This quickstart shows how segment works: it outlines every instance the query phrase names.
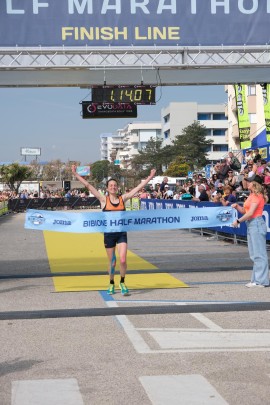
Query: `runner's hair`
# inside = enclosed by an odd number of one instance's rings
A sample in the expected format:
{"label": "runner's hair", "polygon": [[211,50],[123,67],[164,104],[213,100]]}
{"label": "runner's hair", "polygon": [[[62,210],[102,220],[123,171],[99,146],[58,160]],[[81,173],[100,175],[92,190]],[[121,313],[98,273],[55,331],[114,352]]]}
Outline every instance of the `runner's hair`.
{"label": "runner's hair", "polygon": [[108,185],[110,181],[115,181],[118,185],[118,181],[116,179],[112,178],[111,177],[108,181],[107,179],[106,186],[107,188],[108,186]]}

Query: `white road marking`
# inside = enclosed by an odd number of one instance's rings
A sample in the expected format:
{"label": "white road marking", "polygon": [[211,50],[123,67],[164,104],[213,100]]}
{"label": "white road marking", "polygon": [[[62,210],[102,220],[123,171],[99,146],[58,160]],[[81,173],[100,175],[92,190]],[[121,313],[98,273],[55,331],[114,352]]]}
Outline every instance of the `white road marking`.
{"label": "white road marking", "polygon": [[12,399],[11,404],[14,405],[62,405],[84,405],[77,381],[76,379],[47,379],[42,380],[25,380],[12,382]]}
{"label": "white road marking", "polygon": [[224,329],[212,321],[204,315],[200,313],[193,313],[189,315],[191,315],[208,328],[213,331],[221,331]]}
{"label": "white road marking", "polygon": [[194,349],[196,352],[196,349],[237,349],[244,348],[242,349],[268,348],[270,351],[270,333],[261,333],[246,331],[231,332],[227,331],[208,331],[200,332],[167,332],[149,332],[152,337],[159,345],[163,349]]}
{"label": "white road marking", "polygon": [[[199,332],[199,331],[203,332],[208,331],[204,328],[159,328],[160,327],[149,328],[139,327],[135,329],[139,331],[176,331],[180,332],[185,331],[192,332],[190,331]],[[233,332],[255,332],[266,333],[270,333],[270,329],[250,329],[246,330],[238,329],[220,329],[218,330]]]}
{"label": "white road marking", "polygon": [[[190,315],[192,316],[204,325],[211,330],[217,331],[223,330],[221,329],[223,328],[216,324],[204,315],[200,313],[191,313]],[[183,302],[181,303],[176,303],[176,305],[186,305],[188,304]]]}
{"label": "white road marking", "polygon": [[[209,319],[204,315],[199,312],[194,314],[189,314],[205,325],[208,329],[196,328],[136,328],[126,316],[116,316],[131,342],[138,353],[149,353],[153,354],[170,353],[191,353],[224,352],[247,352],[270,351],[270,330],[232,329],[224,329]],[[156,341],[160,348],[152,350],[140,333],[140,331],[148,332],[151,337]],[[118,307],[118,301],[107,301],[106,304],[110,307]],[[188,305],[184,302],[174,302],[175,305]],[[123,304],[131,301],[122,301]]]}
{"label": "white road marking", "polygon": [[[130,321],[125,315],[116,316],[117,319],[120,324],[123,328],[126,334],[130,340],[134,347],[138,353],[151,353],[152,351],[143,338]],[[106,302],[108,307],[118,307],[117,303],[113,301],[108,301]]]}
{"label": "white road marking", "polygon": [[228,405],[228,404],[208,381],[202,375],[171,375],[167,376],[144,376],[139,378],[147,394],[153,405],[200,405],[204,404],[223,405]]}
{"label": "white road marking", "polygon": [[127,335],[138,353],[152,353],[152,351],[145,341],[142,337],[140,333],[137,332],[133,325],[126,316],[122,315],[121,316],[117,316],[117,318],[124,330]]}

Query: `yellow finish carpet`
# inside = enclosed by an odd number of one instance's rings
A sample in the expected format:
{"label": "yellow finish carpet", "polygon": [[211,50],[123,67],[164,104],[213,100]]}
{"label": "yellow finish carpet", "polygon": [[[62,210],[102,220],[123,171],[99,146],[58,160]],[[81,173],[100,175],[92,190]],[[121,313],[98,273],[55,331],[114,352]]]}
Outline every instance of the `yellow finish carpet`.
{"label": "yellow finish carpet", "polygon": [[[107,257],[103,242],[103,234],[75,234],[44,231],[44,237],[50,268],[52,273],[66,273],[70,272],[75,273],[104,271],[104,275],[91,275],[69,276],[53,277],[54,284],[56,292],[99,290],[107,290],[109,278],[108,280],[107,270],[108,268]],[[127,282],[129,289],[151,289],[188,287],[185,283],[166,273],[155,273],[157,267],[128,250],[127,257],[128,267]],[[153,274],[129,274],[134,270],[153,270]],[[116,274],[115,283],[118,288],[119,274]],[[118,264],[116,266],[116,272],[120,270]]]}
{"label": "yellow finish carpet", "polygon": [[[55,289],[58,292],[100,290],[107,290],[109,282],[108,275],[88,275],[86,276],[73,276],[53,277]],[[129,290],[142,289],[166,289],[173,288],[188,287],[187,285],[174,277],[166,273],[154,273],[152,274],[127,274],[127,285]],[[117,291],[120,278],[118,274],[115,278],[115,287]]]}

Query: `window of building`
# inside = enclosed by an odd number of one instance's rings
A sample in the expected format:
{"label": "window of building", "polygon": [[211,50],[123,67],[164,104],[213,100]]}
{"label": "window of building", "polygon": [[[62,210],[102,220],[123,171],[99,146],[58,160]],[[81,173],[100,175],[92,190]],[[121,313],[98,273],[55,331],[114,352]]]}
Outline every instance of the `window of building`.
{"label": "window of building", "polygon": [[156,130],[152,129],[145,130],[144,128],[144,130],[140,130],[139,134],[139,138],[140,142],[147,142],[151,139],[150,138],[156,139]]}
{"label": "window of building", "polygon": [[213,120],[226,120],[226,118],[225,113],[213,113]]}
{"label": "window of building", "polygon": [[248,88],[248,96],[256,95],[256,85],[249,85]]}
{"label": "window of building", "polygon": [[205,132],[206,132],[206,136],[212,136],[212,130],[208,128],[207,128]]}
{"label": "window of building", "polygon": [[214,129],[213,132],[213,136],[225,136],[226,130],[227,129]]}
{"label": "window of building", "polygon": [[213,147],[213,152],[227,152],[228,150],[228,145],[224,144],[214,144]]}
{"label": "window of building", "polygon": [[207,145],[204,149],[206,153],[211,152],[212,148],[212,145]]}
{"label": "window of building", "polygon": [[140,144],[140,150],[146,149],[145,148],[147,143],[145,142],[140,142],[139,146]]}
{"label": "window of building", "polygon": [[164,139],[168,139],[170,136],[170,131],[165,131],[164,134]]}
{"label": "window of building", "polygon": [[211,114],[209,113],[198,113],[198,119],[199,121],[206,120],[211,120]]}
{"label": "window of building", "polygon": [[166,123],[170,121],[170,114],[169,114],[165,116],[164,117],[164,123]]}
{"label": "window of building", "polygon": [[249,119],[251,124],[256,124],[257,122],[257,118],[256,114],[252,113],[249,113]]}
{"label": "window of building", "polygon": [[161,130],[157,130],[156,132],[156,136],[159,140],[161,138],[162,134],[161,135]]}

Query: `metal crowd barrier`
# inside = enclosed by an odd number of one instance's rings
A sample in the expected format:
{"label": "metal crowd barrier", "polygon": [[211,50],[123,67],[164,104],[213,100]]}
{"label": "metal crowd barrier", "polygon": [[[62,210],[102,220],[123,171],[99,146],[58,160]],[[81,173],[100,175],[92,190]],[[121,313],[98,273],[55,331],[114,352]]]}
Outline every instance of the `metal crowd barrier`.
{"label": "metal crowd barrier", "polygon": [[[62,198],[48,198],[42,199],[38,198],[30,199],[12,199],[8,201],[8,207],[3,207],[3,212],[13,211],[14,212],[23,212],[27,209],[42,209],[46,210],[69,209],[100,208],[100,201],[94,197],[85,198],[83,197],[76,197],[68,198],[64,197]],[[215,206],[219,206],[223,209],[227,209],[220,203],[204,202],[200,203],[191,201],[173,200],[145,199],[140,199],[140,209],[155,209],[184,208],[195,207],[199,208]],[[207,234],[217,239],[222,238],[230,239],[235,243],[242,242],[246,242],[247,230],[244,221],[239,228],[234,228],[226,226],[211,228],[192,229],[192,231],[200,232],[202,235]],[[267,235],[266,239],[270,242],[270,204],[265,205],[263,215],[264,215],[267,227]]]}
{"label": "metal crowd barrier", "polygon": [[15,212],[23,212],[27,209],[41,209],[48,210],[65,209],[69,209],[100,208],[100,204],[99,200],[95,197],[74,197],[68,198],[64,197],[62,198],[48,198],[40,199],[42,198],[24,199],[10,199],[8,202],[8,210]]}
{"label": "metal crowd barrier", "polygon": [[8,202],[6,201],[1,201],[0,204],[0,216],[7,214],[9,210],[8,209]]}
{"label": "metal crowd barrier", "polygon": [[[178,209],[183,208],[198,207],[196,208],[211,207],[215,207],[220,206],[222,210],[227,208],[224,206],[220,203],[206,202],[198,202],[177,200],[173,200],[141,199],[141,209],[165,209],[174,208]],[[231,239],[235,243],[242,242],[246,242],[247,236],[247,230],[245,222],[242,222],[238,228],[234,228],[227,226],[208,228],[192,229],[192,231],[200,232],[201,235],[207,234],[211,236],[216,239]],[[267,241],[270,241],[270,204],[265,204],[263,214],[267,227]],[[238,204],[242,204],[238,202]]]}

